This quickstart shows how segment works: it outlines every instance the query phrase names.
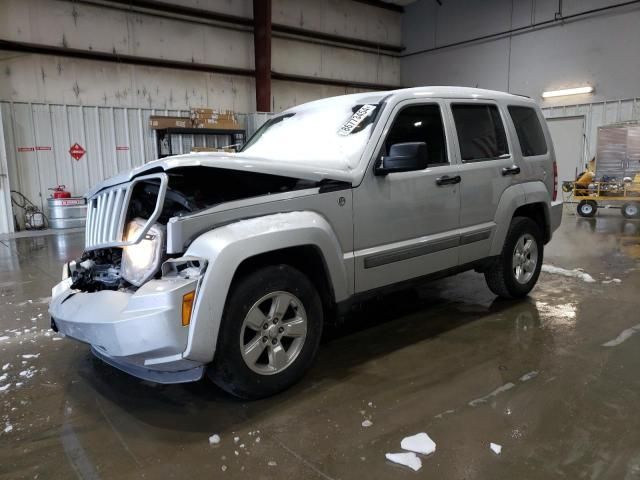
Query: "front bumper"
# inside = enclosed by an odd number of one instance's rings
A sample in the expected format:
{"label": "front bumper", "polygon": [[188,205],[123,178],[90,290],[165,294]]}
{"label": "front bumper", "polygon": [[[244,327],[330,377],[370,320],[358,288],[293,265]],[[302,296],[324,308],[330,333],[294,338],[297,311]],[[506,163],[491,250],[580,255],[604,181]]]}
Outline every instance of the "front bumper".
{"label": "front bumper", "polygon": [[196,290],[198,281],[194,279],[173,278],[168,279],[151,280],[134,292],[105,290],[91,293],[72,290],[70,279],[64,280],[54,287],[49,310],[53,324],[62,334],[91,345],[95,355],[111,365],[137,377],[161,383],[176,383],[200,380],[205,369],[202,364],[183,358],[188,339],[189,327],[181,326],[183,294]]}

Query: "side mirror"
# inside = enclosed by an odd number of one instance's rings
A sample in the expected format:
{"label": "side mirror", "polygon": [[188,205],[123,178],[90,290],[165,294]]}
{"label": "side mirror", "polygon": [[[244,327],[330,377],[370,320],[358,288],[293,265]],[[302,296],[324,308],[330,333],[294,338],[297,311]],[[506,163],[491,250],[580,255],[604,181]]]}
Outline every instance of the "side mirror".
{"label": "side mirror", "polygon": [[395,144],[391,146],[388,156],[382,157],[381,162],[375,169],[375,175],[386,175],[390,173],[420,170],[427,168],[428,164],[428,158],[426,142],[408,142]]}

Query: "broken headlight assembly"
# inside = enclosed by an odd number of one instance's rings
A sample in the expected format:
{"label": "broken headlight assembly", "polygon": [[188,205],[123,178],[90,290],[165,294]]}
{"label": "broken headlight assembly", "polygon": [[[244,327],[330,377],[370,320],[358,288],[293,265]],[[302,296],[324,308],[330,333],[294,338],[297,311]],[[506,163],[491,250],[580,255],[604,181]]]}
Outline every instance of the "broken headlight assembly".
{"label": "broken headlight assembly", "polygon": [[[163,226],[155,223],[137,243],[123,247],[122,251],[121,276],[130,283],[136,286],[140,286],[153,276],[159,269],[163,256],[165,231]],[[146,221],[142,219],[136,218],[127,225],[125,235],[125,242],[136,238],[144,227]]]}

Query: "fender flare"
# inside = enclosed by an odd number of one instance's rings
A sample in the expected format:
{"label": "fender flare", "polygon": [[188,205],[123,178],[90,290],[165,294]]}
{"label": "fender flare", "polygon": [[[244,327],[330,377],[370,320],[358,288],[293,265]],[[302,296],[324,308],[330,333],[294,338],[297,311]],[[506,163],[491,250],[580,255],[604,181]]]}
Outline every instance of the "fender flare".
{"label": "fender flare", "polygon": [[540,203],[544,205],[544,211],[546,231],[544,233],[546,239],[549,235],[550,215],[549,207],[551,199],[546,186],[543,182],[535,181],[510,186],[504,191],[502,195],[496,211],[495,222],[496,226],[493,238],[490,252],[490,256],[495,256],[500,254],[502,250],[510,224],[515,212],[519,207],[531,204]]}
{"label": "fender flare", "polygon": [[336,302],[343,300],[352,295],[353,285],[349,282],[344,260],[344,253],[334,232],[327,220],[318,213],[309,211],[298,211],[263,216],[236,222],[213,229],[201,235],[193,241],[184,255],[205,258],[208,262],[208,267],[202,279],[194,307],[187,344],[183,357],[203,363],[210,363],[213,358],[224,307],[234,274],[243,261],[257,255],[291,247],[311,245],[318,248],[323,257]]}

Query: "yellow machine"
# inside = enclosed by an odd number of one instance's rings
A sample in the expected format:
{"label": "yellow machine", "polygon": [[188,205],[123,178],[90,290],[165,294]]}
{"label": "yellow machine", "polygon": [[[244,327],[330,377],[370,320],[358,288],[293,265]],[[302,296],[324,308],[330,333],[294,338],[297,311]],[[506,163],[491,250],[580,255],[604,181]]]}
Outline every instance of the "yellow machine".
{"label": "yellow machine", "polygon": [[620,205],[622,215],[626,218],[640,218],[640,174],[636,174],[633,179],[626,177],[622,181],[600,182],[594,182],[594,172],[587,171],[580,176],[575,182],[572,182],[572,188],[566,188],[570,185],[564,185],[562,190],[569,191],[572,195],[572,199],[578,201],[577,214],[583,217],[593,217],[596,213],[599,206],[604,205]]}

